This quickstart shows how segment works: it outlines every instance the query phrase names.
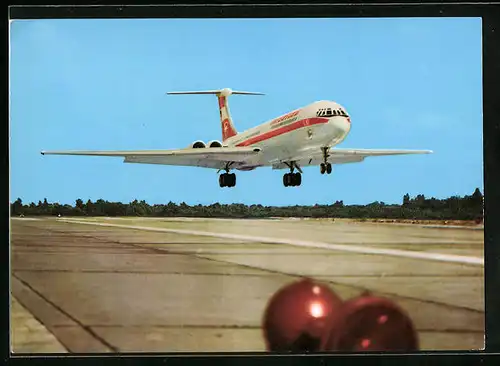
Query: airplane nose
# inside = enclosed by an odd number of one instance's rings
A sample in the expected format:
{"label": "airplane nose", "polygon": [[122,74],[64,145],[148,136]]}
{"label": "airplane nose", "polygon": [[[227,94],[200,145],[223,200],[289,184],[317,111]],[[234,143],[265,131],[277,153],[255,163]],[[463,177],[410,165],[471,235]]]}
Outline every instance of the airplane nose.
{"label": "airplane nose", "polygon": [[351,128],[351,121],[350,117],[348,117],[346,118],[347,126],[346,132],[349,132]]}
{"label": "airplane nose", "polygon": [[351,127],[350,120],[346,119],[349,117],[335,117],[330,120],[331,131],[333,139],[329,144],[335,145],[340,143],[346,138],[350,131]]}
{"label": "airplane nose", "polygon": [[351,122],[350,117],[340,117],[342,118],[338,118],[335,124],[341,134],[347,134],[350,130],[351,126]]}

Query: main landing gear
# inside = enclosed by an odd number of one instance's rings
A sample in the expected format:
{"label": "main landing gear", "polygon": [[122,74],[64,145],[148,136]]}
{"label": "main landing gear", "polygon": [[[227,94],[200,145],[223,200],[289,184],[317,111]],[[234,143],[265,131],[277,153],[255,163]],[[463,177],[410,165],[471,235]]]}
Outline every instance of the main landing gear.
{"label": "main landing gear", "polygon": [[288,173],[284,174],[283,179],[283,183],[285,187],[294,186],[300,186],[302,181],[300,172],[295,173],[294,174],[294,169],[296,168],[300,171],[300,168],[296,163],[293,162],[289,163],[284,163],[288,165],[290,169],[290,173]]}
{"label": "main landing gear", "polygon": [[301,174],[299,173],[285,173],[283,177],[283,183],[285,187],[294,186],[300,186],[301,184]]}
{"label": "main landing gear", "polygon": [[332,168],[331,164],[327,161],[329,156],[328,152],[329,148],[327,147],[323,147],[322,149],[324,162],[320,164],[320,172],[321,174],[325,174],[325,171],[327,174],[331,174],[332,170]]}
{"label": "main landing gear", "polygon": [[219,175],[219,184],[221,188],[224,187],[234,187],[236,184],[236,175],[233,173],[229,173],[230,166],[234,163],[230,162],[232,163],[227,163],[224,169],[225,171],[226,169],[226,173]]}
{"label": "main landing gear", "polygon": [[219,176],[219,183],[220,187],[234,187],[236,184],[236,175],[233,173],[224,173]]}

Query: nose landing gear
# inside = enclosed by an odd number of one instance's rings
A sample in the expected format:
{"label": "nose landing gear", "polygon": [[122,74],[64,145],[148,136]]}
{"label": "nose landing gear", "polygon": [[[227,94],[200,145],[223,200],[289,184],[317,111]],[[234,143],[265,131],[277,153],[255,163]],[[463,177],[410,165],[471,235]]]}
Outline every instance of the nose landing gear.
{"label": "nose landing gear", "polygon": [[321,174],[325,174],[325,171],[327,174],[331,174],[332,170],[332,167],[330,163],[321,163],[320,166],[320,172]]}
{"label": "nose landing gear", "polygon": [[329,147],[323,147],[322,149],[324,162],[320,164],[320,172],[321,174],[325,174],[325,171],[327,174],[331,174],[332,170],[332,166],[331,165],[328,161],[329,154],[328,153]]}

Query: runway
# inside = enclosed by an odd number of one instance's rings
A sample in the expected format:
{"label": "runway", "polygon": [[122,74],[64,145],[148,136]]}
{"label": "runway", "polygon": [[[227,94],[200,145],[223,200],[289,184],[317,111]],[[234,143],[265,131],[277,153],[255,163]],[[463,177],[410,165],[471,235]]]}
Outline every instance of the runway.
{"label": "runway", "polygon": [[38,220],[11,219],[11,294],[52,333],[69,352],[232,352],[265,351],[261,328],[261,320],[267,301],[278,289],[303,275],[328,283],[345,301],[367,289],[393,300],[409,312],[419,333],[421,350],[461,350],[484,348],[484,268],[482,263],[484,242],[483,230],[449,229],[384,224],[356,223],[338,220],[254,220],[103,218],[45,219]]}

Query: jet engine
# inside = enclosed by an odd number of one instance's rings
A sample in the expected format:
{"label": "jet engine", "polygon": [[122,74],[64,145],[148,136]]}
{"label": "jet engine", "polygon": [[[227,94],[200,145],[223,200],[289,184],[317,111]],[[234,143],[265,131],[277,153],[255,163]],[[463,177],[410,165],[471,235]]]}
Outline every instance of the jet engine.
{"label": "jet engine", "polygon": [[211,148],[216,147],[222,147],[222,143],[220,141],[216,140],[211,140],[213,141],[208,142],[207,146]]}
{"label": "jet engine", "polygon": [[205,148],[206,146],[204,142],[200,140],[198,140],[193,143],[191,147],[194,148]]}

